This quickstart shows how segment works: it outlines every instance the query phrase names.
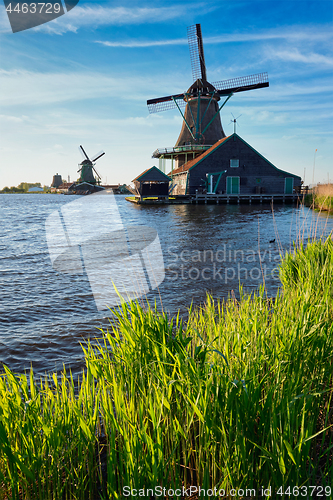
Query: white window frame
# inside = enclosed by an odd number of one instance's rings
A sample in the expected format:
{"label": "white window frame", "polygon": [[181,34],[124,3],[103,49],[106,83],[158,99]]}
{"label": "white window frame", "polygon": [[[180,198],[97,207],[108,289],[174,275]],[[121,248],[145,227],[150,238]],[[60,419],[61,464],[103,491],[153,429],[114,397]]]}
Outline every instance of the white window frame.
{"label": "white window frame", "polygon": [[238,168],[239,166],[239,159],[230,159],[230,168]]}

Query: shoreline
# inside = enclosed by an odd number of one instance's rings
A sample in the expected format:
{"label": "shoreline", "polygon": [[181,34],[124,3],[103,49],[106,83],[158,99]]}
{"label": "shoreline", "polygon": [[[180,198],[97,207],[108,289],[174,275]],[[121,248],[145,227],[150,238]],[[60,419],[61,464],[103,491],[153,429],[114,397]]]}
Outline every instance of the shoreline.
{"label": "shoreline", "polygon": [[58,498],[60,491],[81,500],[118,498],[126,485],[138,490],[157,486],[213,488],[218,485],[221,489],[272,487],[273,496],[280,485],[312,483],[315,487],[329,487],[333,476],[333,454],[329,447],[333,441],[332,366],[333,338],[333,243],[331,237],[299,246],[295,254],[287,253],[280,266],[281,288],[274,301],[268,299],[263,287],[251,295],[242,294],[239,300],[232,296],[225,302],[215,301],[208,296],[205,306],[190,309],[188,321],[184,323],[179,315],[172,318],[149,307],[143,308],[137,303],[125,304],[115,312],[117,321],[102,336],[99,347],[88,343],[83,348],[87,368],[76,384],[68,371],[59,378],[55,373],[38,381],[31,374],[16,376],[7,369],[0,377],[0,416],[1,450],[5,460],[0,460],[0,485],[5,498],[43,500],[51,492]]}

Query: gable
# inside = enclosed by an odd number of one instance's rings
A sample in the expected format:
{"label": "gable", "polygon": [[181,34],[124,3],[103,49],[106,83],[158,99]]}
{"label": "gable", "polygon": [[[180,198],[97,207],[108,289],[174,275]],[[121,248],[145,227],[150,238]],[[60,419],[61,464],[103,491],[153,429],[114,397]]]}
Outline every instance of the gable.
{"label": "gable", "polygon": [[155,166],[153,166],[143,172],[132,181],[133,182],[137,181],[138,182],[170,182],[171,178],[169,177],[160,170]]}
{"label": "gable", "polygon": [[[218,155],[221,159],[220,151],[223,155],[223,149],[225,149],[224,168],[228,168],[230,159],[246,155],[246,149],[251,154],[252,160],[257,157],[257,159],[262,165],[265,164],[271,169],[272,175],[289,176],[301,179],[300,177],[289,172],[279,169],[268,160],[238,135],[235,133],[218,141],[210,148],[201,155],[178,168],[172,172],[173,175],[177,175],[186,172],[193,171],[201,165],[204,169],[205,168],[203,164],[209,163]],[[235,146],[232,145],[236,142]]]}

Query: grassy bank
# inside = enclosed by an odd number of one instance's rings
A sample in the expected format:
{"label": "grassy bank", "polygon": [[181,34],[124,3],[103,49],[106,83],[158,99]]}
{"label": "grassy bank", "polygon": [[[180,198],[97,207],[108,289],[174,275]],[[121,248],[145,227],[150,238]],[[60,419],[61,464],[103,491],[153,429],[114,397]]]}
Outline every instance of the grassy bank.
{"label": "grassy bank", "polygon": [[252,296],[243,296],[240,301],[213,302],[209,297],[204,307],[191,310],[188,322],[184,325],[179,316],[172,319],[149,308],[143,309],[137,304],[125,305],[115,313],[116,320],[108,332],[101,332],[100,346],[85,345],[86,371],[76,384],[68,373],[38,381],[32,376],[16,376],[7,369],[0,379],[0,499],[116,499],[129,491],[123,487],[140,488],[195,486],[225,490],[235,489],[255,489],[272,487],[272,498],[284,498],[275,492],[281,486],[330,486],[333,482],[333,400],[333,244],[330,238],[324,242],[318,241],[287,255],[281,265],[282,288],[274,300],[267,299],[263,290]]}
{"label": "grassy bank", "polygon": [[305,202],[306,206],[310,206],[316,209],[326,211],[333,212],[333,184],[319,184],[313,189],[311,193],[305,196]]}

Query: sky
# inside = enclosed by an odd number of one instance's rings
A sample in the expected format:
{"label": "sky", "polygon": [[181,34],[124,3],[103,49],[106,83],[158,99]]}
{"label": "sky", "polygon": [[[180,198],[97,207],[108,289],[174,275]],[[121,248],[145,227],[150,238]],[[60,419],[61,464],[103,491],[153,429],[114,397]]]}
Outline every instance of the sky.
{"label": "sky", "polygon": [[43,185],[50,185],[54,174],[59,173],[66,179],[77,180],[78,163],[82,160],[78,147],[81,143],[90,157],[103,149],[106,154],[95,163],[103,182],[108,184],[129,183],[144,170],[159,163],[151,155],[156,148],[175,146],[181,127],[182,119],[177,109],[152,114],[148,112],[146,99],[184,92],[193,82],[187,38],[187,26],[201,23],[208,81],[212,82],[264,72],[268,72],[270,87],[236,94],[222,108],[221,117],[226,136],[233,133],[232,116],[237,117],[237,133],[255,149],[277,167],[302,177],[306,184],[333,181],[333,0],[293,0],[274,2],[270,0],[165,1],[81,1],[70,12],[46,24],[17,33],[12,33],[4,5],[0,0],[0,188],[17,185],[21,182],[39,182]]}

